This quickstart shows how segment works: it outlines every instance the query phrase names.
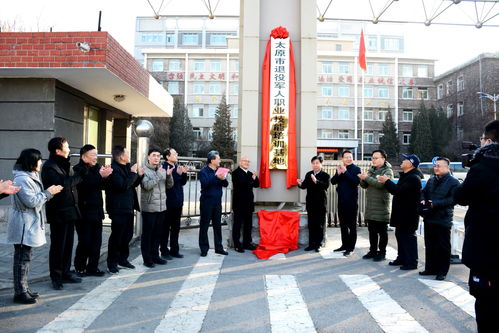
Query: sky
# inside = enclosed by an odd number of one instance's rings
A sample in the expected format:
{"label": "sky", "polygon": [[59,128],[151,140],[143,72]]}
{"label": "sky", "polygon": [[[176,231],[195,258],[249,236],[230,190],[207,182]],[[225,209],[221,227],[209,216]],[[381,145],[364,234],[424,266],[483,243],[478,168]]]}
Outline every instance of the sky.
{"label": "sky", "polygon": [[[422,24],[394,24],[382,22],[385,20],[410,21],[422,22],[436,14],[445,7],[450,7],[432,22],[476,23],[477,18],[489,18],[499,13],[499,5],[489,1],[478,3],[476,9],[473,2],[464,0],[456,5],[449,0],[399,0],[392,3],[380,18],[380,24],[364,23],[365,33],[382,29],[395,34],[403,33],[405,37],[405,51],[407,56],[422,57],[436,60],[435,70],[438,75],[475,57],[484,52],[499,52],[499,27],[489,27],[485,26],[480,29],[474,27],[448,26],[433,24],[427,27]],[[110,32],[129,52],[133,54],[135,23],[136,16],[153,16],[154,12],[147,0],[0,0],[0,21],[20,27],[25,31],[49,31],[50,27],[55,31],[80,31],[97,30],[98,14],[102,9],[102,30]],[[370,19],[378,14],[392,0],[371,0],[372,11],[368,0],[333,0],[326,13],[325,18],[348,19]],[[205,4],[208,0],[148,0],[156,10],[162,5],[160,13],[164,15],[208,14]],[[239,0],[210,0],[211,6],[216,7],[214,15],[239,15]],[[317,0],[318,12],[323,12],[331,0]],[[499,26],[499,14],[486,23]]]}

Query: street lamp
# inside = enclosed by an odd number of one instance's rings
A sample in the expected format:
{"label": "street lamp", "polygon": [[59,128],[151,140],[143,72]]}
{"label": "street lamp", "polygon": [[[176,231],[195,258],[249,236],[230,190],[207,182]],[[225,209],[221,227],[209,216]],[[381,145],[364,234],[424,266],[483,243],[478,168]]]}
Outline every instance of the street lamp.
{"label": "street lamp", "polygon": [[482,92],[477,92],[478,95],[479,93],[479,98],[483,99],[484,98],[490,99],[490,100],[494,102],[494,112],[493,110],[494,116],[494,120],[498,119],[497,118],[496,102],[499,100],[499,94],[489,94]]}

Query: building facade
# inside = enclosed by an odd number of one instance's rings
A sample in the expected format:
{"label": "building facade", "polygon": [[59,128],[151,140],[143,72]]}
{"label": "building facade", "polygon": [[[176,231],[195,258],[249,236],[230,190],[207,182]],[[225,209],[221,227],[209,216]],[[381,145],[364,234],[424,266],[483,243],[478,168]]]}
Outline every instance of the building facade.
{"label": "building facade", "polygon": [[[390,110],[397,125],[402,152],[407,152],[413,119],[422,102],[428,107],[434,104],[436,95],[433,81],[434,73],[434,61],[430,59],[414,59],[404,55],[404,37],[373,30],[373,34],[366,34],[367,70],[363,76],[357,62],[359,36],[362,25],[325,22],[318,25],[317,39],[317,111],[317,152],[328,158],[337,159],[345,149],[355,150],[358,158],[369,158],[371,151],[378,148],[384,119]],[[149,17],[137,17],[135,57],[161,82],[172,96],[180,98],[187,107],[196,138],[195,150],[209,141],[216,108],[223,94],[231,108],[233,129],[237,128],[239,66],[238,17],[209,19],[205,17],[176,17],[162,16],[159,20]]]}

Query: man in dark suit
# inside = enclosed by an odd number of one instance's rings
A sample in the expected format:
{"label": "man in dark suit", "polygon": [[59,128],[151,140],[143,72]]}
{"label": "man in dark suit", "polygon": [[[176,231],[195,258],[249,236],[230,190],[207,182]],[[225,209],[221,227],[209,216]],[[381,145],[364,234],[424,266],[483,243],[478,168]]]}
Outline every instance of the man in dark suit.
{"label": "man in dark suit", "polygon": [[81,218],[78,202],[77,186],[88,172],[88,168],[83,168],[79,173],[75,174],[71,168],[69,157],[70,151],[67,139],[62,137],[53,137],[48,144],[48,149],[50,153],[49,159],[45,162],[42,168],[42,180],[45,190],[53,185],[59,185],[63,186],[63,190],[51,200],[47,202],[46,206],[47,222],[50,223],[50,235],[51,241],[49,253],[49,258],[50,276],[52,281],[52,285],[55,290],[59,290],[63,289],[63,283],[80,283],[81,279],[70,272],[72,252],[73,248],[75,222]]}
{"label": "man in dark suit", "polygon": [[314,250],[318,253],[322,244],[324,235],[324,228],[326,220],[326,208],[327,198],[326,194],[330,181],[330,176],[322,170],[322,166],[323,158],[320,156],[314,156],[311,160],[312,170],[306,174],[304,179],[297,179],[298,185],[301,189],[307,189],[306,202],[306,207],[308,219],[309,237],[309,246],[305,248],[305,251],[309,251]]}
{"label": "man in dark suit", "polygon": [[[256,171],[249,171],[249,166],[250,162],[248,157],[244,156],[240,160],[239,167],[232,171],[232,176],[233,190],[232,195],[233,199],[232,204],[234,222],[233,225],[232,236],[235,250],[238,252],[243,253],[244,249],[251,250],[255,250],[256,246],[252,242],[251,232],[252,230],[252,218],[254,210],[254,199],[253,188],[259,187],[259,180],[256,174]],[[243,227],[243,242],[242,247],[240,242],[241,230],[241,224]]]}
{"label": "man in dark suit", "polygon": [[336,251],[344,251],[344,256],[350,256],[355,248],[357,237],[356,225],[358,205],[358,188],[360,181],[358,176],[361,172],[360,168],[353,163],[353,155],[351,151],[345,150],[342,154],[342,159],[343,165],[338,165],[336,173],[331,179],[331,183],[337,186],[336,190],[338,194],[338,212],[340,223],[342,244],[340,248],[333,250]]}

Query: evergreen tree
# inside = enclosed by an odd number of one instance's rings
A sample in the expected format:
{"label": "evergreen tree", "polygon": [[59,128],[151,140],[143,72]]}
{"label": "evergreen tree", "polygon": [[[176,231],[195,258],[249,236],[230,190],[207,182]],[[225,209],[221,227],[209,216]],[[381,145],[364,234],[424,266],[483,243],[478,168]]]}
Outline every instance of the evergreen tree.
{"label": "evergreen tree", "polygon": [[432,139],[432,143],[433,152],[435,156],[440,156],[444,155],[451,138],[451,126],[449,120],[444,112],[442,108],[434,109],[436,108],[432,107],[429,113],[431,129]]}
{"label": "evergreen tree", "polygon": [[226,102],[225,95],[223,95],[220,103],[217,108],[215,116],[215,121],[213,127],[213,131],[211,147],[219,152],[221,158],[228,158],[233,159],[235,154],[233,135],[233,131],[231,127],[231,115],[230,108]]}
{"label": "evergreen tree", "polygon": [[179,99],[175,98],[174,102],[173,115],[170,122],[170,147],[174,148],[180,156],[188,156],[191,154],[193,138],[192,125],[190,119],[189,119],[187,110],[184,105],[181,104]]}
{"label": "evergreen tree", "polygon": [[380,139],[380,143],[379,148],[385,150],[390,160],[395,161],[398,159],[399,151],[400,151],[399,142],[396,130],[395,122],[393,120],[392,115],[390,110],[388,110],[385,121],[384,120],[382,132],[383,136]]}
{"label": "evergreen tree", "polygon": [[411,152],[417,155],[422,161],[426,161],[431,160],[433,156],[435,156],[433,149],[432,130],[430,121],[429,112],[422,102],[418,113],[414,119],[411,133],[410,148]]}

